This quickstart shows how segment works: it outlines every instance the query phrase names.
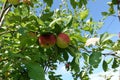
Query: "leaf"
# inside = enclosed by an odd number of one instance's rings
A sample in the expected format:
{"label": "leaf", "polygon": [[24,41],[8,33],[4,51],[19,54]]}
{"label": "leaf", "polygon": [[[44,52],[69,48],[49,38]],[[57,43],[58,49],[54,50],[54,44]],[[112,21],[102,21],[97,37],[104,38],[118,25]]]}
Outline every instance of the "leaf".
{"label": "leaf", "polygon": [[80,42],[85,43],[87,39],[84,37],[80,35],[75,34],[77,35],[72,35],[71,38],[75,39],[75,40]]}
{"label": "leaf", "polygon": [[45,75],[43,74],[45,74],[43,69],[39,64],[34,62],[35,63],[32,62],[30,62],[26,64],[26,66],[28,70],[28,74],[31,79],[36,80],[45,80]]}
{"label": "leaf", "polygon": [[79,0],[82,1],[82,2],[85,6],[87,4],[87,0]]}
{"label": "leaf", "polygon": [[114,58],[113,65],[112,63],[112,68],[116,68],[120,66],[119,65],[117,59],[118,58]]}
{"label": "leaf", "polygon": [[102,12],[103,17],[104,16],[108,16],[108,12]]}
{"label": "leaf", "polygon": [[63,52],[63,57],[67,62],[69,57],[69,56],[67,52],[66,52],[64,54]]}
{"label": "leaf", "polygon": [[79,75],[81,80],[89,80],[89,76],[88,76],[86,71],[81,71]]}
{"label": "leaf", "polygon": [[83,21],[86,17],[87,18],[89,12],[88,8],[87,10],[85,10],[81,12],[80,13],[80,17]]}
{"label": "leaf", "polygon": [[57,34],[57,35],[62,32],[63,28],[64,27],[60,27],[62,26],[56,23],[54,26],[53,32]]}
{"label": "leaf", "polygon": [[77,5],[77,2],[74,0],[70,0],[70,2],[73,8],[75,9]]}
{"label": "leaf", "polygon": [[76,53],[75,62],[75,63],[79,65],[80,53]]}
{"label": "leaf", "polygon": [[93,32],[93,28],[92,27],[87,25],[87,26],[84,27],[83,30],[88,31],[91,33]]}
{"label": "leaf", "polygon": [[117,35],[115,34],[111,34],[105,33],[101,35],[100,38],[100,43],[103,43],[108,40]]}
{"label": "leaf", "polygon": [[90,55],[89,62],[94,68],[97,68],[101,60],[102,56],[101,52],[94,52]]}
{"label": "leaf", "polygon": [[46,2],[48,6],[50,6],[51,7],[53,3],[53,0],[44,0],[44,2]]}
{"label": "leaf", "polygon": [[6,65],[4,65],[3,69],[2,67],[2,72],[4,72],[8,71],[9,68],[11,63],[9,62],[10,63],[6,63]]}
{"label": "leaf", "polygon": [[59,18],[54,20],[48,25],[51,27],[52,27],[57,23],[63,20],[61,19],[63,18]]}
{"label": "leaf", "polygon": [[112,62],[113,58],[109,58],[107,61],[107,64],[110,64]]}
{"label": "leaf", "polygon": [[72,57],[76,57],[76,54],[78,50],[73,46],[70,46],[66,49]]}
{"label": "leaf", "polygon": [[51,20],[51,16],[52,16],[54,12],[50,12],[48,13],[42,14],[40,18],[41,20],[46,21],[46,20],[50,21]]}
{"label": "leaf", "polygon": [[118,4],[118,1],[120,0],[112,0],[112,2],[114,5]]}
{"label": "leaf", "polygon": [[71,69],[75,71],[75,72],[79,72],[80,70],[79,66],[80,65],[76,64],[75,59],[74,57],[71,63],[70,62],[71,68]]}
{"label": "leaf", "polygon": [[68,21],[66,26],[70,27],[72,24],[73,18],[70,14],[70,16],[68,16]]}
{"label": "leaf", "polygon": [[108,69],[108,65],[106,61],[104,59],[102,66],[103,70],[106,72]]}
{"label": "leaf", "polygon": [[84,59],[88,64],[89,61],[89,55],[87,53],[83,53],[82,55]]}
{"label": "leaf", "polygon": [[41,19],[37,19],[38,24],[40,25],[44,25],[44,23]]}

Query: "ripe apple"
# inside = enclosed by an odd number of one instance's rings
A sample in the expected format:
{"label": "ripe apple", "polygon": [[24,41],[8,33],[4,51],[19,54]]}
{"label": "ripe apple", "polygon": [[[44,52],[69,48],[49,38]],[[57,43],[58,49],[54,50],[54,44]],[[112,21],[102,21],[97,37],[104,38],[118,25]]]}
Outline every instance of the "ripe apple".
{"label": "ripe apple", "polygon": [[8,0],[9,3],[15,5],[16,5],[21,1],[19,0]]}
{"label": "ripe apple", "polygon": [[31,4],[31,0],[23,0],[23,3],[30,5]]}
{"label": "ripe apple", "polygon": [[70,39],[68,35],[64,33],[60,33],[57,38],[57,46],[61,48],[67,48],[70,42]]}
{"label": "ripe apple", "polygon": [[39,44],[42,46],[40,47],[48,48],[54,46],[56,42],[56,38],[55,35],[51,34],[43,34],[45,35],[40,35],[39,40]]}

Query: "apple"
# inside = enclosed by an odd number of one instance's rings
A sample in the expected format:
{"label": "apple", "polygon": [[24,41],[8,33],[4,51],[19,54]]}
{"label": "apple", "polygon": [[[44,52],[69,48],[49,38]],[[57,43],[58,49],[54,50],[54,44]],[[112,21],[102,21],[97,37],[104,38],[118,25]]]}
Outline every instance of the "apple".
{"label": "apple", "polygon": [[21,1],[19,0],[8,0],[9,3],[15,5],[16,5]]}
{"label": "apple", "polygon": [[68,35],[64,33],[60,33],[57,38],[57,42],[56,43],[58,47],[63,48],[67,48],[69,46],[70,40],[69,36]]}
{"label": "apple", "polygon": [[65,67],[67,70],[68,71],[70,67],[70,63],[67,63],[66,62]]}
{"label": "apple", "polygon": [[45,35],[40,35],[39,40],[39,44],[42,46],[40,47],[48,48],[54,46],[56,42],[56,38],[55,35],[51,34],[43,34]]}
{"label": "apple", "polygon": [[31,0],[23,0],[23,3],[26,4],[30,5],[31,4]]}

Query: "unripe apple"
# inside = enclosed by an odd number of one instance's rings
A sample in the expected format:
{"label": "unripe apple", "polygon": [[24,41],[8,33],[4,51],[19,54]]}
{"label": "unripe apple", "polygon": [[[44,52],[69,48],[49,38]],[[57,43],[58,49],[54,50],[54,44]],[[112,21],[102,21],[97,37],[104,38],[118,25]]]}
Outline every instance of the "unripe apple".
{"label": "unripe apple", "polygon": [[70,39],[68,35],[64,33],[60,33],[57,38],[57,46],[61,48],[67,48],[70,42]]}
{"label": "unripe apple", "polygon": [[40,35],[39,40],[39,44],[42,46],[40,47],[48,48],[54,46],[56,42],[56,37],[52,34],[43,34],[45,35]]}
{"label": "unripe apple", "polygon": [[19,4],[20,0],[8,0],[9,3],[15,5]]}

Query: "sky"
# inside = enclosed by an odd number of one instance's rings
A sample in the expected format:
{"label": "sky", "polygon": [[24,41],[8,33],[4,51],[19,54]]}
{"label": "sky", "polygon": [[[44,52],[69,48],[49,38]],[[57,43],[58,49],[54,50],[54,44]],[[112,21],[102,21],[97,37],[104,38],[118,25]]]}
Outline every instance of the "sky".
{"label": "sky", "polygon": [[[108,7],[107,2],[112,1],[110,0],[97,0],[94,2],[91,0],[89,0],[87,7],[88,7],[90,11],[89,15],[90,13],[90,17],[91,15],[95,21],[99,21],[102,17],[101,12],[103,12],[108,11],[109,5]],[[118,34],[120,31],[120,20],[119,22],[118,17],[113,16],[109,16],[104,22],[104,24],[102,28],[97,32],[100,34],[101,34],[105,32],[116,34]],[[94,74],[90,75],[91,80],[106,80],[102,77],[100,77],[100,75],[103,76],[104,74],[108,75],[112,75],[114,76],[110,79],[112,80],[119,80],[118,75],[119,77],[120,72],[118,71],[113,73],[113,70],[111,70],[107,72],[103,72],[102,68],[100,65],[99,68],[94,71]],[[65,66],[65,65],[61,63],[60,65],[59,63],[59,67],[57,71],[56,70],[56,74],[62,74],[62,76],[63,80],[73,80],[71,75],[70,72],[66,71]],[[61,0],[54,0],[54,5],[51,7],[56,9],[60,7],[58,6],[60,5],[56,4],[61,2]],[[117,37],[113,38],[116,40],[119,38]],[[115,15],[117,16],[117,12]],[[117,69],[120,70],[120,68]],[[116,11],[116,6],[115,9]]]}
{"label": "sky", "polygon": [[[101,12],[103,12],[108,11],[109,5],[108,7],[107,2],[112,1],[110,0],[97,0],[94,2],[91,0],[90,0],[88,6],[88,7],[90,10],[90,16],[91,14],[93,18],[98,21],[102,18]],[[104,22],[105,22],[103,27],[101,27],[103,28],[99,30],[99,33],[107,32],[112,33],[116,33],[117,35],[120,31],[120,20],[119,22],[118,17],[112,16],[108,17]],[[114,9],[116,10],[116,5]],[[117,12],[115,15],[117,16]]]}

